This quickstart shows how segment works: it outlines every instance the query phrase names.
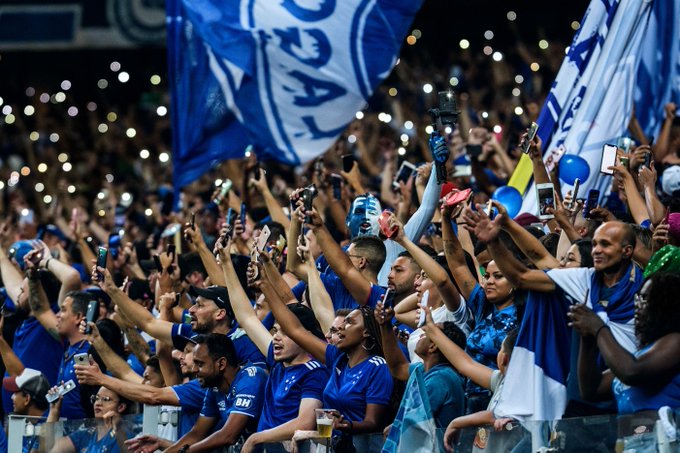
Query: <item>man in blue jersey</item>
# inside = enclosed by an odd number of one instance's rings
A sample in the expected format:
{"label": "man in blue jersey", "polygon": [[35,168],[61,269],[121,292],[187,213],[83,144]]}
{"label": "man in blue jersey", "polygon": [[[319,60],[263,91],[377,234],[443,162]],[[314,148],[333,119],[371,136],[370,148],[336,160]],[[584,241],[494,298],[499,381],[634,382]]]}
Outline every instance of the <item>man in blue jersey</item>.
{"label": "man in blue jersey", "polygon": [[[7,377],[3,379],[3,388],[12,394],[13,410],[13,415],[19,415],[31,417],[44,417],[49,406],[46,399],[46,395],[50,387],[46,378],[40,371],[28,368],[26,368],[20,375],[16,376]],[[28,453],[33,449],[37,449],[39,444],[39,438],[36,436],[25,436],[23,439],[23,445],[22,452]],[[7,453],[7,446],[0,445],[0,453]]]}
{"label": "man in blue jersey", "polygon": [[[264,399],[267,374],[261,367],[251,366],[241,367],[237,365],[236,353],[233,343],[228,336],[221,334],[208,334],[195,336],[192,341],[196,343],[194,354],[194,362],[201,387],[206,389],[201,415],[192,430],[167,449],[164,453],[193,453],[209,451],[237,444],[256,430]],[[216,427],[220,429],[212,434],[207,435]]]}

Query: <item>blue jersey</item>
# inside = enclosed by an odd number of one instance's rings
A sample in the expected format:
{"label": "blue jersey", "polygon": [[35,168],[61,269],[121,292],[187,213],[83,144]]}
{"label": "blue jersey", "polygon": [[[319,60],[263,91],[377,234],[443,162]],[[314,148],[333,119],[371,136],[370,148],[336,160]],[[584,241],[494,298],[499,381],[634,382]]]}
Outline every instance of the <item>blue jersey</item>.
{"label": "blue jersey", "polygon": [[[423,374],[424,382],[434,418],[438,428],[446,428],[454,418],[464,415],[465,399],[463,386],[464,381],[451,366],[443,364],[438,364],[431,368]],[[412,373],[415,368],[425,366],[421,363],[416,363],[409,366],[409,372]]]}
{"label": "blue jersey", "polygon": [[328,369],[316,360],[311,360],[305,363],[286,367],[281,363],[274,360],[273,349],[273,343],[270,343],[267,360],[267,364],[270,370],[270,375],[266,386],[264,408],[258,427],[258,432],[278,426],[297,417],[301,400],[307,398],[323,401],[323,392],[328,380]]}
{"label": "blue jersey", "polygon": [[267,374],[262,367],[254,366],[249,366],[239,370],[226,395],[216,388],[212,388],[205,391],[205,396],[200,415],[204,417],[217,418],[218,422],[214,430],[219,430],[226,422],[231,413],[247,415],[250,419],[244,433],[246,436],[255,431],[263,406]]}
{"label": "blue jersey", "polygon": [[117,442],[116,436],[112,435],[111,431],[105,433],[101,439],[98,439],[98,433],[96,428],[82,428],[68,435],[74,446],[77,453],[120,453]]}
{"label": "blue jersey", "polygon": [[384,357],[372,356],[353,367],[349,367],[347,355],[331,344],[326,347],[326,366],[330,372],[330,379],[324,391],[324,407],[338,410],[345,418],[353,422],[359,422],[364,420],[366,413],[367,404],[386,405],[390,403],[393,387],[393,381]]}
{"label": "blue jersey", "polygon": [[[497,369],[497,355],[506,336],[507,332],[517,327],[517,314],[515,304],[499,311],[488,302],[481,286],[476,284],[467,301],[468,306],[474,315],[476,323],[475,327],[467,339],[466,351],[475,361],[493,369]],[[468,381],[465,393],[469,396],[473,394],[486,393],[486,389],[476,385],[472,381]]]}
{"label": "blue jersey", "polygon": [[[251,341],[243,329],[233,327],[228,334],[234,345],[240,365],[242,366],[251,363],[257,366],[265,367],[265,358],[254,343]],[[191,338],[195,333],[189,324],[173,324],[171,332],[174,347],[177,349],[183,349],[183,344],[175,343],[180,337]]]}
{"label": "blue jersey", "polygon": [[[64,346],[61,341],[54,338],[46,331],[36,318],[30,317],[22,322],[15,331],[14,337],[13,350],[25,367],[35,369],[43,373],[51,385],[56,385],[59,371],[64,351]],[[6,391],[3,386],[2,391],[3,409],[6,414],[13,411],[13,405],[11,399],[11,393]]]}
{"label": "blue jersey", "polygon": [[[353,298],[351,294],[344,285],[341,280],[336,274],[327,272],[320,274],[321,279],[324,286],[330,296],[333,303],[334,310],[343,309],[353,309],[358,308],[361,304]],[[373,307],[380,301],[385,292],[385,288],[378,285],[371,285],[371,290],[367,301],[360,301],[372,307]],[[306,288],[306,283],[301,282],[291,289],[298,300],[302,301],[302,296]]]}
{"label": "blue jersey", "polygon": [[185,434],[191,430],[198,418],[200,412],[202,408],[206,390],[202,388],[198,380],[194,379],[186,383],[173,386],[171,388],[177,397],[181,408],[178,430],[178,438],[180,438]]}
{"label": "blue jersey", "polygon": [[73,345],[69,345],[66,351],[63,355],[63,360],[62,365],[59,371],[58,381],[66,383],[71,380],[76,384],[75,388],[64,395],[60,415],[68,420],[76,419],[82,419],[87,417],[81,401],[81,387],[77,379],[74,368],[75,364],[74,355],[79,354],[88,353],[90,345],[85,339]]}

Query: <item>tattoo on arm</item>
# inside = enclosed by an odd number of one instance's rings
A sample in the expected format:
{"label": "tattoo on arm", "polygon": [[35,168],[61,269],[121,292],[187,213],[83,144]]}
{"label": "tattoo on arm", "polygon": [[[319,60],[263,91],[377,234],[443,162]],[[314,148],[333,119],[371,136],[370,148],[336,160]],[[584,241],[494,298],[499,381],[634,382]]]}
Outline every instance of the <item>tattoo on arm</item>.
{"label": "tattoo on arm", "polygon": [[45,311],[49,310],[49,305],[41,288],[39,280],[28,278],[29,290],[28,300],[31,311],[36,315],[44,312]]}

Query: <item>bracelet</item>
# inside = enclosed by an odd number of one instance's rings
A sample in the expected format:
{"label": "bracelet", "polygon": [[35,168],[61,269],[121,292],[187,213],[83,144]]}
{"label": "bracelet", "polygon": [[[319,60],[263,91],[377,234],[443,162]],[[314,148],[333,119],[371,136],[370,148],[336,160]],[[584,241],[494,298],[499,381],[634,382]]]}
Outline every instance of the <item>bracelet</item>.
{"label": "bracelet", "polygon": [[51,257],[49,258],[48,258],[45,264],[44,269],[49,270],[48,268],[49,264],[49,263],[53,258]]}
{"label": "bracelet", "polygon": [[601,330],[609,327],[605,324],[603,324],[603,325],[599,327],[594,336],[595,339],[597,339],[599,334],[600,334]]}

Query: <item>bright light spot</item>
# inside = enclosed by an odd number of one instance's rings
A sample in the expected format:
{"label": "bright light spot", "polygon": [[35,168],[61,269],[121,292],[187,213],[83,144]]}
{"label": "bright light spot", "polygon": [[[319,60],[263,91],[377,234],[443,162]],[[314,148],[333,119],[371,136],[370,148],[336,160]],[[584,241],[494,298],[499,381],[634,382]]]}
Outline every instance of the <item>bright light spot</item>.
{"label": "bright light spot", "polygon": [[423,85],[423,90],[424,92],[429,94],[430,93],[433,91],[433,87],[431,84],[427,83]]}
{"label": "bright light spot", "polygon": [[70,89],[71,87],[72,86],[70,81],[68,80],[63,80],[60,85],[62,90],[66,91]]}
{"label": "bright light spot", "polygon": [[103,89],[107,88],[108,86],[108,81],[105,79],[99,79],[97,83],[98,88]]}
{"label": "bright light spot", "polygon": [[117,119],[117,114],[114,112],[109,112],[106,117],[109,122],[115,122]]}
{"label": "bright light spot", "polygon": [[413,129],[414,125],[412,121],[406,121],[404,124],[404,128],[408,130],[409,130]]}
{"label": "bright light spot", "polygon": [[523,108],[520,106],[516,106],[514,110],[514,113],[519,116],[523,114]]}
{"label": "bright light spot", "polygon": [[29,209],[25,208],[21,210],[20,214],[24,217],[28,216],[30,212]]}
{"label": "bright light spot", "polygon": [[397,151],[398,153],[398,155],[403,156],[406,154],[406,149],[403,147],[399,147]]}
{"label": "bright light spot", "polygon": [[139,155],[141,159],[145,159],[149,158],[150,154],[150,152],[146,149],[141,149]]}
{"label": "bright light spot", "polygon": [[518,84],[520,84],[524,82],[524,77],[521,75],[516,75],[515,78],[515,82]]}
{"label": "bright light spot", "polygon": [[382,112],[378,115],[378,119],[383,122],[386,123],[390,123],[392,119],[391,115],[383,112]]}
{"label": "bright light spot", "polygon": [[457,77],[451,77],[449,81],[450,85],[453,86],[457,86],[459,83],[459,81]]}
{"label": "bright light spot", "polygon": [[580,27],[580,23],[577,21],[572,21],[571,24],[571,28],[574,30],[578,30]]}
{"label": "bright light spot", "polygon": [[2,109],[2,113],[5,115],[7,115],[11,113],[12,111],[12,107],[9,105],[5,105]]}
{"label": "bright light spot", "polygon": [[494,35],[493,31],[489,30],[488,30],[484,32],[484,38],[488,40],[489,40],[493,39]]}
{"label": "bright light spot", "polygon": [[126,192],[124,192],[121,196],[121,200],[125,202],[129,202],[130,201],[132,197],[130,193]]}
{"label": "bright light spot", "polygon": [[489,116],[488,112],[484,111],[481,114],[482,118],[487,119]]}
{"label": "bright light spot", "polygon": [[519,88],[513,88],[512,93],[512,95],[516,97],[520,96],[521,92]]}
{"label": "bright light spot", "polygon": [[37,168],[40,173],[42,173],[46,172],[48,168],[46,164],[44,163],[40,163]]}
{"label": "bright light spot", "polygon": [[43,202],[46,204],[48,204],[52,202],[52,197],[49,195],[45,195],[43,198]]}
{"label": "bright light spot", "polygon": [[97,104],[94,102],[88,102],[87,107],[88,111],[92,112],[96,111],[97,107]]}
{"label": "bright light spot", "polygon": [[101,217],[104,217],[106,214],[105,210],[101,209],[98,211],[98,215]]}
{"label": "bright light spot", "polygon": [[433,129],[432,125],[427,125],[429,126],[426,126],[425,130],[426,134],[430,134],[432,133],[434,129]]}
{"label": "bright light spot", "polygon": [[452,129],[450,126],[446,126],[444,130],[447,135],[452,133],[453,130]]}
{"label": "bright light spot", "polygon": [[52,133],[51,135],[50,133],[49,140],[53,143],[59,142],[58,141],[60,137],[59,134],[55,133]]}
{"label": "bright light spot", "polygon": [[116,72],[120,70],[121,66],[120,62],[114,61],[110,64],[110,70],[114,72]]}
{"label": "bright light spot", "polygon": [[508,11],[508,14],[507,12],[506,16],[509,21],[513,21],[516,20],[517,16],[517,14],[513,11]]}
{"label": "bright light spot", "polygon": [[6,115],[5,119],[5,123],[8,124],[12,124],[14,123],[16,118],[15,117],[14,115],[10,113],[11,114]]}
{"label": "bright light spot", "polygon": [[[35,95],[35,89],[32,87],[27,87],[25,91],[25,95],[29,97],[31,97]],[[0,104],[2,103],[0,97]]]}
{"label": "bright light spot", "polygon": [[71,171],[72,167],[72,164],[69,162],[65,162],[62,166],[62,168],[64,172],[68,172]]}
{"label": "bright light spot", "polygon": [[73,185],[69,185],[67,188],[68,193],[70,193],[72,194],[76,192],[76,187]]}
{"label": "bright light spot", "polygon": [[152,216],[153,212],[154,211],[150,208],[147,208],[145,211],[145,215],[148,216]]}
{"label": "bright light spot", "polygon": [[364,113],[360,111],[358,111],[357,113],[356,111],[355,118],[360,120],[364,118]]}
{"label": "bright light spot", "polygon": [[108,131],[108,126],[104,123],[100,123],[98,126],[98,130],[100,133],[104,133]]}
{"label": "bright light spot", "polygon": [[30,175],[31,170],[30,169],[28,166],[23,166],[20,171],[22,176],[26,176]]}
{"label": "bright light spot", "polygon": [[104,192],[100,192],[97,194],[97,198],[100,200],[103,200],[105,198],[105,194]]}
{"label": "bright light spot", "polygon": [[544,50],[548,48],[549,46],[549,44],[547,40],[543,39],[539,41],[538,45],[540,49]]}
{"label": "bright light spot", "polygon": [[40,102],[44,104],[45,103],[49,102],[50,98],[50,95],[47,93],[42,93],[39,98]]}
{"label": "bright light spot", "polygon": [[106,173],[105,178],[108,183],[113,183],[114,179],[114,176],[111,174],[107,174]]}
{"label": "bright light spot", "polygon": [[417,38],[418,39],[420,39],[422,36],[422,32],[418,29],[414,29],[411,34]]}
{"label": "bright light spot", "polygon": [[69,116],[74,117],[78,114],[78,108],[74,106],[72,106],[68,108],[67,112]]}
{"label": "bright light spot", "polygon": [[460,48],[463,49],[468,49],[470,45],[470,42],[466,39],[461,39],[459,43]]}
{"label": "bright light spot", "polygon": [[568,54],[570,50],[570,46],[567,46],[565,49],[565,55],[569,55]]}
{"label": "bright light spot", "polygon": [[35,110],[35,108],[31,105],[27,105],[24,109],[24,115],[28,116],[32,116],[34,114]]}
{"label": "bright light spot", "polygon": [[0,190],[4,189],[5,185],[3,181],[0,181]]}
{"label": "bright light spot", "polygon": [[37,183],[35,186],[35,191],[39,193],[43,191],[44,189],[45,188],[43,183]]}
{"label": "bright light spot", "polygon": [[502,126],[498,125],[495,125],[493,129],[494,133],[499,134],[502,132]]}
{"label": "bright light spot", "polygon": [[4,100],[1,96],[0,98],[0,104],[1,106],[4,102]]}
{"label": "bright light spot", "polygon": [[214,185],[217,187],[221,186],[223,182],[223,180],[218,178],[218,179],[215,180]]}
{"label": "bright light spot", "polygon": [[400,135],[400,140],[403,142],[408,142],[409,138],[409,137],[406,133]]}
{"label": "bright light spot", "polygon": [[348,143],[353,144],[355,143],[357,139],[355,135],[350,134],[347,138]]}
{"label": "bright light spot", "polygon": [[39,140],[40,136],[40,135],[37,131],[33,131],[29,134],[29,138],[30,140],[35,142],[35,141]]}
{"label": "bright light spot", "polygon": [[132,138],[136,136],[136,130],[133,128],[128,128],[126,131],[126,136],[130,138]]}
{"label": "bright light spot", "polygon": [[150,79],[150,83],[153,85],[159,85],[161,82],[161,78],[159,75],[153,74]]}
{"label": "bright light spot", "polygon": [[393,97],[397,95],[398,94],[398,90],[395,88],[393,87],[388,90],[388,94]]}
{"label": "bright light spot", "polygon": [[157,115],[161,117],[165,116],[167,113],[167,108],[164,106],[158,106],[156,110]]}
{"label": "bright light spot", "polygon": [[488,56],[492,54],[493,52],[493,48],[490,46],[485,46],[483,49],[483,53]]}
{"label": "bright light spot", "polygon": [[55,95],[55,99],[57,103],[60,103],[65,101],[66,97],[65,93],[61,92],[57,92]]}
{"label": "bright light spot", "polygon": [[60,163],[64,163],[64,162],[68,161],[68,155],[65,153],[60,153],[58,156],[58,160]]}
{"label": "bright light spot", "polygon": [[167,152],[163,152],[159,154],[159,161],[163,163],[165,163],[169,161],[169,155]]}
{"label": "bright light spot", "polygon": [[531,62],[530,68],[533,72],[537,72],[540,68],[540,66],[537,62],[533,62],[532,64]]}
{"label": "bright light spot", "polygon": [[411,35],[409,35],[406,39],[407,44],[411,45],[415,45],[417,41],[417,39],[415,36]]}
{"label": "bright light spot", "polygon": [[121,83],[125,83],[129,81],[130,77],[128,73],[124,71],[123,71],[118,74],[118,79]]}
{"label": "bright light spot", "polygon": [[500,62],[503,58],[503,56],[501,52],[497,51],[493,53],[492,58],[495,61]]}

